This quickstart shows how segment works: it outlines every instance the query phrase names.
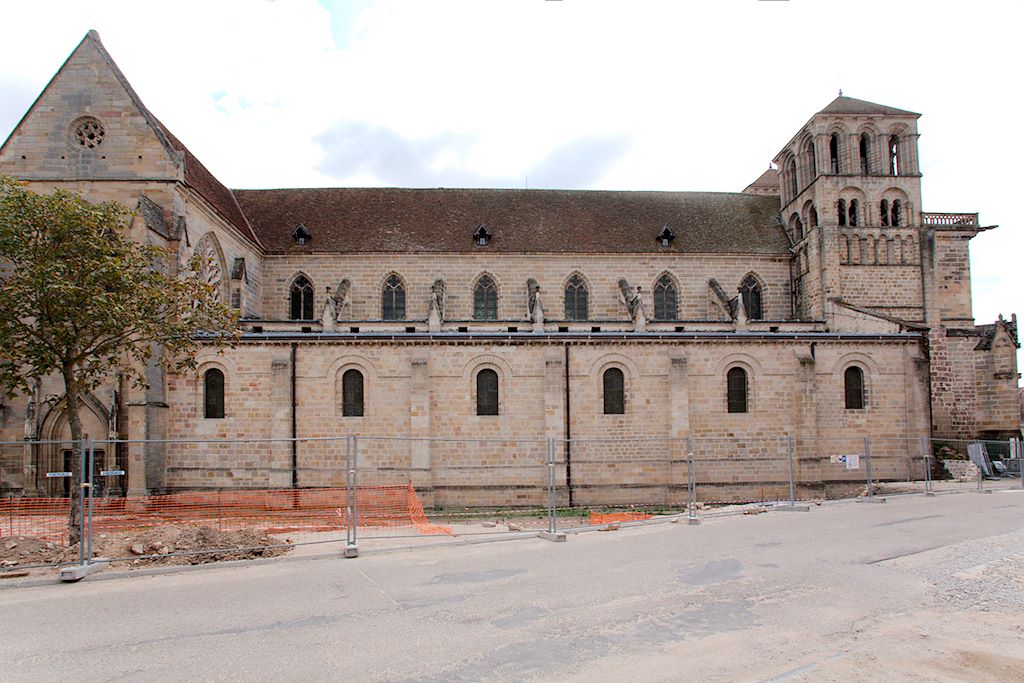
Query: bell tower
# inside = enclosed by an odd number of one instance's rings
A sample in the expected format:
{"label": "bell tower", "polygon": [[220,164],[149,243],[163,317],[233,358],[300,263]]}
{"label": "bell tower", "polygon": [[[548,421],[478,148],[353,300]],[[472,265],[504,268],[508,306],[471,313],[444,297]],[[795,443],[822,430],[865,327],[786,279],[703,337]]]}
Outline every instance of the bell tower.
{"label": "bell tower", "polygon": [[793,245],[794,257],[793,272],[796,314],[803,319],[824,320],[835,329],[836,306],[848,304],[902,320],[922,322],[927,319],[921,276],[921,198],[917,122],[919,114],[840,95],[808,121],[774,159],[779,170],[781,215]]}

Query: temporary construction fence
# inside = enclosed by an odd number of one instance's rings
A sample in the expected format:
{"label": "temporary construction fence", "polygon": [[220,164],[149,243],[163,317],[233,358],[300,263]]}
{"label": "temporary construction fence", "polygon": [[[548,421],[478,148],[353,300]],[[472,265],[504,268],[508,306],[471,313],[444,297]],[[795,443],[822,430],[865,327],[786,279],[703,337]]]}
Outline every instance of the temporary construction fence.
{"label": "temporary construction fence", "polygon": [[[0,443],[4,481],[14,481],[13,467],[22,468],[22,489],[34,494],[0,498],[0,570],[88,562],[100,556],[113,560],[162,561],[168,557],[239,556],[237,551],[331,544],[354,556],[359,543],[434,542],[474,537],[561,532],[685,516],[693,522],[714,511],[745,505],[796,507],[801,501],[949,491],[982,491],[998,486],[1024,486],[1021,441],[960,441],[908,437],[804,437],[576,438],[570,439],[434,438],[356,435],[296,439],[235,439],[130,441],[34,442]],[[133,495],[123,463],[137,446],[160,448],[165,465],[160,495]],[[149,541],[159,530],[208,530],[207,543],[182,546],[166,539]],[[46,552],[21,556],[17,548],[31,547],[44,543]],[[74,548],[66,547],[72,534],[85,540]]]}

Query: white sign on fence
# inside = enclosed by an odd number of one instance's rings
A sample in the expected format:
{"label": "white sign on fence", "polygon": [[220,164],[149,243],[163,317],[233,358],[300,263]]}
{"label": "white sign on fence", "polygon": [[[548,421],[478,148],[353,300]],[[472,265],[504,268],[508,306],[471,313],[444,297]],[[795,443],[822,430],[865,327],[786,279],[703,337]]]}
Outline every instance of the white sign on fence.
{"label": "white sign on fence", "polygon": [[70,477],[72,476],[72,472],[47,472],[46,475],[47,478],[55,478]]}
{"label": "white sign on fence", "polygon": [[125,470],[116,469],[114,470],[109,470],[101,471],[100,475],[105,477],[110,476],[121,476],[125,475]]}
{"label": "white sign on fence", "polygon": [[834,455],[830,456],[830,462],[838,464],[845,464],[847,470],[853,470],[859,469],[859,462],[860,454],[849,454],[847,455]]}

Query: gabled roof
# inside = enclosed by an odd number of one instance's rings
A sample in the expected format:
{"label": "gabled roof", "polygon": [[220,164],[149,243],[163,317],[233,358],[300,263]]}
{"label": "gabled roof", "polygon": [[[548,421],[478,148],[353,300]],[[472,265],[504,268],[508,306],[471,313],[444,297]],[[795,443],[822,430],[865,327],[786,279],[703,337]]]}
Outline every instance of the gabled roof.
{"label": "gabled roof", "polygon": [[768,195],[778,197],[780,194],[780,189],[778,171],[773,168],[769,168],[756,179],[742,191],[746,194]]}
{"label": "gabled roof", "polygon": [[845,96],[840,95],[817,114],[841,115],[848,114],[893,115],[920,117],[920,114],[892,107]]}
{"label": "gabled roof", "polygon": [[[348,252],[356,253],[465,252],[626,253],[711,253],[788,254],[789,242],[777,219],[778,199],[734,193],[685,192],[631,192],[493,189],[325,188],[313,189],[235,190],[235,195],[266,248],[273,253]],[[298,246],[289,233],[298,222],[304,224],[316,238],[304,246]],[[478,246],[472,238],[473,232],[482,223],[493,236],[487,246]],[[669,247],[661,247],[655,238],[667,224],[678,236]]]}
{"label": "gabled roof", "polygon": [[[90,30],[72,52],[29,109],[15,128],[16,132],[35,108],[42,96],[84,46],[92,46],[108,66],[135,106],[150,126],[158,139],[174,160],[181,159],[184,166],[184,183],[195,191],[227,222],[232,225],[257,245],[262,247],[258,237],[249,224],[233,195],[147,108],[105,48],[95,30]],[[7,141],[14,138],[13,132]]]}

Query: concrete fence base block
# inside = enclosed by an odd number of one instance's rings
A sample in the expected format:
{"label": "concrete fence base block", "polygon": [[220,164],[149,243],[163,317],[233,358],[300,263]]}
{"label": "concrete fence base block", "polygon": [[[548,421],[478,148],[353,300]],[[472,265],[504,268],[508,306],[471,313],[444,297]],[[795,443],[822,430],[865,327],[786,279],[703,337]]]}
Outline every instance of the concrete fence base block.
{"label": "concrete fence base block", "polygon": [[688,517],[687,520],[688,525],[699,525],[700,523],[700,519],[696,517]]}
{"label": "concrete fence base block", "polygon": [[778,505],[773,508],[773,510],[778,511],[792,511],[807,512],[811,509],[806,505]]}
{"label": "concrete fence base block", "polygon": [[993,491],[990,489],[982,489],[984,490],[976,491],[977,493],[986,494],[991,494]]}
{"label": "concrete fence base block", "polygon": [[104,559],[97,559],[85,564],[75,565],[61,568],[59,574],[59,580],[63,582],[75,582],[80,580],[91,574],[99,571],[109,566],[109,561]]}
{"label": "concrete fence base block", "polygon": [[564,532],[558,532],[542,531],[538,533],[538,537],[542,539],[554,542],[564,542],[568,539]]}
{"label": "concrete fence base block", "polygon": [[925,496],[928,497],[934,497],[936,496],[935,492],[927,491],[929,492],[925,492]]}
{"label": "concrete fence base block", "polygon": [[883,497],[874,496],[861,499],[862,502],[878,504],[885,503],[887,502],[887,499]]}
{"label": "concrete fence base block", "polygon": [[346,544],[343,551],[343,557],[348,558],[354,558],[358,557],[358,544]]}

